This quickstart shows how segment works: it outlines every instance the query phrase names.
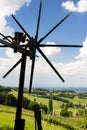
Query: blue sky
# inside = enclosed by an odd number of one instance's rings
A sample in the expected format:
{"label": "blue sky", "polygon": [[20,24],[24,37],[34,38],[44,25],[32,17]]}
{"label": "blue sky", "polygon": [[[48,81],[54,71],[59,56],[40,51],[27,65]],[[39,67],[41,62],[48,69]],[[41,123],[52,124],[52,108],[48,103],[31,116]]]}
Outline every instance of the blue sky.
{"label": "blue sky", "polygon": [[[86,26],[87,20],[87,0],[43,0],[42,3],[42,9],[40,26],[39,33],[39,39],[42,37],[54,26],[69,13],[72,12],[72,13],[61,25],[42,42],[44,44],[70,44],[83,45],[83,48],[47,48],[42,49],[47,56],[58,71],[63,77],[64,78],[66,82],[62,83],[61,81],[45,61],[40,55],[37,51],[37,55],[39,55],[39,56],[36,60],[34,78],[33,82],[33,86],[46,87],[60,87],[64,86],[71,87],[87,87],[87,78],[86,80],[87,74],[87,30]],[[4,1],[0,1],[0,16],[1,14],[0,21],[0,32],[1,32],[6,35],[13,35],[15,31],[21,31],[20,29],[13,19],[12,20],[11,14],[14,14],[15,16],[29,33],[31,37],[35,35],[37,23],[38,10],[39,6],[40,0],[17,0],[15,3],[15,0],[10,1],[2,0]],[[18,86],[19,74],[20,66],[19,66],[11,73],[4,80],[2,77],[12,66],[13,65],[17,62],[21,55],[19,54],[14,54],[12,50],[9,48],[6,49],[0,48],[0,84],[10,86]],[[31,65],[31,61],[27,58],[26,74],[25,81],[25,86],[29,86],[30,69]]]}

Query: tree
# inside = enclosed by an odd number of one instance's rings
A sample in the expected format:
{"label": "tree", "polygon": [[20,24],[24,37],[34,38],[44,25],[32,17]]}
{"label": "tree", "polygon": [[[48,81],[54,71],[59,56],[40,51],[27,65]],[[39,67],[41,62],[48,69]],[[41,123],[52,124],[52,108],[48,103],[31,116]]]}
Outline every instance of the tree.
{"label": "tree", "polygon": [[48,111],[48,107],[44,104],[40,103],[40,109],[42,109],[45,113],[46,115]]}
{"label": "tree", "polygon": [[29,106],[30,100],[28,98],[24,97],[23,98],[23,104],[22,102],[23,108],[28,109],[28,104]]}
{"label": "tree", "polygon": [[40,109],[40,105],[36,102],[35,101],[31,101],[28,106],[28,109],[34,111]]}
{"label": "tree", "polygon": [[68,109],[62,109],[60,113],[61,116],[65,117],[69,117],[69,113]]}
{"label": "tree", "polygon": [[82,127],[86,129],[87,127],[87,115],[86,113],[83,117],[82,115],[82,122],[81,123]]}
{"label": "tree", "polygon": [[0,104],[5,104],[5,102],[7,94],[3,92],[0,92]]}
{"label": "tree", "polygon": [[65,104],[63,102],[60,106],[60,108],[65,108]]}
{"label": "tree", "polygon": [[49,113],[52,114],[53,112],[53,101],[51,97],[49,100],[49,105],[48,103],[49,109]]}
{"label": "tree", "polygon": [[17,100],[15,96],[11,94],[8,94],[5,102],[6,105],[12,106],[16,107],[17,105]]}

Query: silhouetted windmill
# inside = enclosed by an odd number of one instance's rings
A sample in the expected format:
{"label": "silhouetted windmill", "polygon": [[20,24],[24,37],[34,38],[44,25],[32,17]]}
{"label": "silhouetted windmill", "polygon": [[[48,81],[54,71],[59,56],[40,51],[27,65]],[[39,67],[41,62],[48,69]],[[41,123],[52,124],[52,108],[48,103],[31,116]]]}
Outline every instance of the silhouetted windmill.
{"label": "silhouetted windmill", "polygon": [[3,38],[4,39],[0,39],[0,43],[3,45],[0,45],[0,47],[8,47],[13,48],[15,54],[16,53],[18,52],[22,54],[22,57],[21,58],[3,77],[4,78],[14,69],[15,69],[18,64],[21,63],[20,76],[19,87],[18,98],[18,102],[16,116],[15,126],[15,130],[18,130],[20,126],[21,121],[24,121],[21,119],[22,105],[22,99],[23,95],[24,81],[25,72],[26,62],[26,58],[27,56],[30,57],[31,61],[32,61],[31,70],[30,80],[29,89],[29,93],[31,93],[33,78],[35,62],[35,58],[37,57],[36,53],[36,49],[38,51],[50,66],[57,75],[62,81],[63,82],[65,82],[63,78],[53,65],[40,48],[41,47],[82,47],[82,45],[52,45],[48,44],[50,45],[39,44],[46,38],[60,25],[72,14],[70,13],[67,15],[59,22],[48,32],[40,39],[38,41],[38,37],[40,22],[41,14],[42,4],[42,0],[40,0],[39,12],[38,17],[36,30],[36,34],[35,37],[31,37],[28,32],[27,32],[16,18],[12,15],[12,17],[19,26],[21,28],[22,32],[15,32],[15,33],[14,37],[8,36],[4,36],[1,32],[0,34]]}

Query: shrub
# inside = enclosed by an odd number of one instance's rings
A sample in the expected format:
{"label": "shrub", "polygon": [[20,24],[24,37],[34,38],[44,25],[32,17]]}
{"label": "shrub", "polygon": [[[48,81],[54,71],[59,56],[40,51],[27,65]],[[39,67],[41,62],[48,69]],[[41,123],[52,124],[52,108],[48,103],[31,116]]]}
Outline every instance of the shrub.
{"label": "shrub", "polygon": [[48,111],[48,107],[47,106],[42,104],[41,102],[40,105],[40,109],[42,109],[45,113],[46,115]]}
{"label": "shrub", "polygon": [[60,113],[61,116],[65,117],[69,117],[69,111],[66,109],[62,109]]}
{"label": "shrub", "polygon": [[35,101],[31,101],[28,106],[28,109],[34,111],[40,109],[40,105],[36,102]]}
{"label": "shrub", "polygon": [[7,105],[16,107],[17,105],[17,100],[15,96],[11,94],[7,94],[7,98],[5,100],[5,104]]}
{"label": "shrub", "polygon": [[0,104],[5,104],[5,102],[7,94],[3,92],[0,92]]}
{"label": "shrub", "polygon": [[49,100],[49,105],[48,103],[49,107],[49,113],[51,113],[52,115],[53,111],[53,101],[51,97]]}
{"label": "shrub", "polygon": [[28,104],[29,106],[30,100],[28,98],[24,97],[23,98],[23,104],[22,102],[23,108],[28,109]]}

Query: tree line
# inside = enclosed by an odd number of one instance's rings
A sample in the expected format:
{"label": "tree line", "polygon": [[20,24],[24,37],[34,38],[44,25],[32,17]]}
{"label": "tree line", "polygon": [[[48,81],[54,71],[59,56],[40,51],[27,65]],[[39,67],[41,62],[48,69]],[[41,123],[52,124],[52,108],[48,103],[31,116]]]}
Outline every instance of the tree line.
{"label": "tree line", "polygon": [[[22,107],[26,109],[34,111],[36,109],[42,109],[46,114],[48,111],[48,107],[44,104],[40,103],[40,105],[36,100],[32,101],[29,99],[23,96],[23,98]],[[11,94],[4,92],[0,92],[0,104],[11,106],[17,107],[17,98],[12,94]]]}

